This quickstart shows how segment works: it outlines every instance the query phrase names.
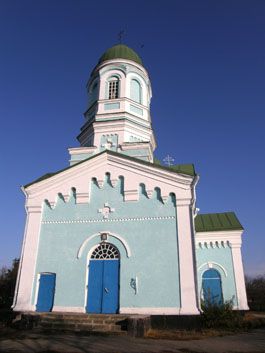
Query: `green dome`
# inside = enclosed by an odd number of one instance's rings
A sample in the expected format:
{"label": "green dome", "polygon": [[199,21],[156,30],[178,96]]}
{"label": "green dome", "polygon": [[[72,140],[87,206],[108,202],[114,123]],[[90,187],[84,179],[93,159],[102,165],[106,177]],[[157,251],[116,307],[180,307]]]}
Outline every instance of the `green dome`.
{"label": "green dome", "polygon": [[121,44],[112,47],[107,50],[100,58],[98,64],[100,64],[105,61],[115,59],[124,59],[131,60],[141,65],[143,65],[143,64],[141,59],[135,51],[125,45]]}

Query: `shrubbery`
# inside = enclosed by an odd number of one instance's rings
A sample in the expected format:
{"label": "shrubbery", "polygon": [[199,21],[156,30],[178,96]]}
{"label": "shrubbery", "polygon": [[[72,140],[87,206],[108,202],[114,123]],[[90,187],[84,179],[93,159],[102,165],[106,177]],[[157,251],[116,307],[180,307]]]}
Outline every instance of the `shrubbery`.
{"label": "shrubbery", "polygon": [[5,267],[1,268],[0,271],[0,309],[10,309],[13,302],[14,293],[15,289],[17,273],[18,269],[19,261],[18,259],[14,259],[13,262],[12,267],[9,269]]}
{"label": "shrubbery", "polygon": [[242,314],[238,311],[233,311],[232,301],[229,301],[222,304],[218,304],[209,302],[202,304],[202,311],[203,309],[202,320],[203,326],[206,328],[217,328],[230,329],[234,329],[242,327],[243,323],[243,318]]}
{"label": "shrubbery", "polygon": [[253,278],[247,277],[246,280],[246,286],[248,301],[248,303],[250,310],[257,311],[265,311],[265,274],[264,276],[260,276]]}

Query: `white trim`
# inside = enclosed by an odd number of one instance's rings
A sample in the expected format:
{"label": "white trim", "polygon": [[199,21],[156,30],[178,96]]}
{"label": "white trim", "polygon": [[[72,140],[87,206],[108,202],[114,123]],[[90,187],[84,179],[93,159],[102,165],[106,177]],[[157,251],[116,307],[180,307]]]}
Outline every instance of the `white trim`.
{"label": "white trim", "polygon": [[243,232],[243,230],[234,230],[230,231],[229,230],[225,231],[220,231],[202,232],[198,232],[195,234],[195,238],[196,246],[199,246],[199,243],[206,243],[208,244],[212,242],[213,243],[228,242],[231,246],[235,245],[239,245],[241,246],[242,241],[241,237]]}
{"label": "white trim", "polygon": [[70,307],[58,306],[54,306],[52,310],[52,312],[61,312],[68,313],[66,312],[72,313],[70,312],[81,313],[85,313],[85,311],[84,307],[72,307],[68,306]]}
{"label": "white trim", "polygon": [[[137,314],[156,315],[180,315],[180,308],[176,307],[121,307],[119,311],[120,314]],[[181,314],[194,314],[194,313],[186,312],[187,313],[182,312]],[[196,314],[198,314],[198,312],[195,313]]]}
{"label": "white trim", "polygon": [[34,301],[34,305],[36,311],[36,309],[37,303],[39,290],[40,280],[41,273],[38,273],[37,275],[35,288]]}
{"label": "white trim", "polygon": [[244,273],[242,259],[241,250],[240,246],[233,246],[231,247],[233,266],[234,270],[235,282],[236,291],[238,304],[238,309],[241,310],[249,310],[246,293],[246,291]]}
{"label": "white trim", "polygon": [[189,314],[194,315],[199,314],[199,310],[197,306],[197,290],[195,276],[196,271],[195,268],[195,259],[193,251],[194,240],[193,235],[192,223],[193,219],[192,214],[191,201],[191,199],[189,203],[188,200],[183,200],[183,202],[177,202],[176,208],[177,218],[177,225],[178,247],[179,269],[179,273],[180,299],[181,305],[180,314]]}
{"label": "white trim", "polygon": [[[97,147],[95,146],[91,146],[93,147],[78,147],[68,148],[68,151],[70,155],[74,155],[85,154],[93,152],[97,150]],[[76,162],[76,160],[73,161]]]}
{"label": "white trim", "polygon": [[[80,258],[81,258],[83,251],[88,242],[94,238],[98,236],[100,237],[101,235],[101,233],[107,233],[109,237],[110,236],[111,236],[119,240],[123,246],[126,252],[127,257],[129,258],[131,255],[131,251],[129,246],[127,242],[120,236],[116,234],[109,231],[101,231],[100,233],[96,233],[85,239],[79,248],[77,255],[78,260]],[[100,239],[99,244],[101,241]]]}
{"label": "white trim", "polygon": [[[228,275],[226,270],[223,266],[218,263],[211,261],[209,261],[203,264],[198,267],[197,271],[201,270],[205,265],[207,270],[208,269],[214,268],[218,270],[219,267],[223,272],[226,278],[227,276]],[[218,268],[213,267],[212,265],[216,266]]]}
{"label": "white trim", "polygon": [[31,310],[35,311],[35,307],[31,304],[32,302],[33,290],[33,284],[35,275],[39,241],[41,229],[41,224],[42,206],[36,206],[32,207],[28,205],[29,200],[27,195],[26,203],[27,217],[25,236],[25,243],[23,249],[21,271],[17,290],[17,294],[16,303],[14,307],[14,311],[26,311]]}
{"label": "white trim", "polygon": [[[45,221],[40,222],[43,224],[61,224],[90,223],[98,223],[113,222],[117,222],[140,221],[161,220],[165,220],[174,219],[177,217],[173,216],[158,216],[154,217],[131,217],[123,218],[99,219],[87,219],[79,220],[81,219],[75,220],[63,220]],[[97,213],[101,213],[102,208],[101,210],[100,208]],[[112,213],[116,210],[112,208]],[[154,195],[153,194],[153,189],[152,191],[152,195],[148,195],[150,196]]]}

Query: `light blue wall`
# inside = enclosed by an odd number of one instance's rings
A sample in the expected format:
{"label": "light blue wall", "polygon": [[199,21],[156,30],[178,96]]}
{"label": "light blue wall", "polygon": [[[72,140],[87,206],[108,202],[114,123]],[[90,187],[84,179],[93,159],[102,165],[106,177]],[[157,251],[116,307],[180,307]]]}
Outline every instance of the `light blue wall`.
{"label": "light blue wall", "polygon": [[109,134],[107,135],[102,135],[100,139],[100,152],[104,150],[106,150],[106,144],[109,143],[112,145],[107,149],[114,151],[117,151],[118,145],[118,135],[116,134]]}
{"label": "light blue wall", "polygon": [[139,115],[143,115],[143,110],[131,104],[130,105],[130,111],[131,111]]}
{"label": "light blue wall", "polygon": [[[131,251],[131,257],[127,257],[125,249],[119,240],[110,236],[108,241],[116,246],[119,250],[121,255],[120,280],[120,307],[180,307],[179,290],[178,251],[175,201],[173,196],[169,196],[168,200],[165,204],[160,200],[159,190],[155,190],[151,199],[147,198],[144,186],[139,186],[139,201],[125,202],[123,198],[123,178],[114,189],[111,185],[107,175],[103,189],[99,188],[94,180],[91,184],[91,196],[89,204],[76,204],[74,194],[66,204],[62,198],[59,198],[54,210],[45,203],[42,219],[44,223],[41,228],[35,279],[33,294],[36,290],[36,279],[39,272],[56,272],[56,288],[54,305],[58,306],[81,307],[85,306],[85,294],[87,261],[88,251],[100,242],[100,237],[96,236],[85,245],[81,258],[77,258],[78,251],[82,243],[88,238],[94,234],[105,231],[117,234],[126,241]],[[115,211],[110,214],[108,219],[103,219],[103,215],[97,211],[107,202]],[[130,285],[131,279],[138,278],[138,294]],[[90,182],[88,179],[87,183],[88,191]]]}
{"label": "light blue wall", "polygon": [[105,110],[109,110],[120,109],[120,103],[118,102],[116,103],[106,103],[104,104],[104,108]]}
{"label": "light blue wall", "polygon": [[[212,267],[218,271],[221,276],[223,296],[224,301],[228,301],[233,300],[234,305],[237,305],[237,297],[236,292],[234,272],[233,267],[233,263],[231,249],[228,245],[217,247],[213,247],[209,246],[207,249],[204,245],[196,249],[196,256],[198,272],[198,286],[199,296],[201,299],[202,289],[202,275],[208,268],[207,262],[212,263]],[[226,276],[225,271],[227,274]]]}

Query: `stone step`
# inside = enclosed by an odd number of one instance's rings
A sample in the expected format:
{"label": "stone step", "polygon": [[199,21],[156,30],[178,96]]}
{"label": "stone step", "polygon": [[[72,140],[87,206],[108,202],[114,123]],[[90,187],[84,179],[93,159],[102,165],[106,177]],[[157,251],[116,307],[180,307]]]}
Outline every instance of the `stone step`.
{"label": "stone step", "polygon": [[91,331],[116,331],[114,332],[122,331],[121,327],[118,325],[110,325],[96,324],[76,323],[62,323],[58,322],[48,323],[42,322],[41,321],[40,326],[44,328],[63,329],[75,329],[87,331],[93,330]]}
{"label": "stone step", "polygon": [[122,329],[120,326],[116,325],[102,325],[98,324],[98,325],[94,324],[94,325],[82,323],[75,323],[77,324],[71,323],[59,323],[61,322],[45,323],[41,322],[39,326],[39,328],[40,328],[46,331],[59,332],[75,332],[91,334],[104,334],[113,335],[111,334],[118,335],[126,335],[128,331]]}
{"label": "stone step", "polygon": [[92,321],[93,320],[110,321],[114,322],[115,321],[121,321],[126,319],[128,317],[124,316],[118,316],[118,315],[114,317],[108,316],[103,316],[105,317],[99,316],[60,316],[56,315],[56,316],[47,315],[43,316],[45,315],[38,317],[42,320],[76,320],[83,321],[88,320]]}
{"label": "stone step", "polygon": [[81,321],[90,320],[103,320],[103,321],[107,320],[112,321],[120,321],[124,320],[128,317],[124,315],[106,315],[101,314],[95,315],[97,314],[85,315],[87,314],[74,315],[68,314],[70,315],[61,314],[63,315],[58,314],[47,313],[39,315],[39,317],[42,321],[43,319],[52,320],[56,319],[57,320],[77,320]]}
{"label": "stone step", "polygon": [[56,331],[83,332],[87,334],[92,333],[121,334],[127,334],[127,323],[128,315],[95,314],[58,313],[27,313],[22,315],[22,319],[27,327],[31,327],[36,330]]}

